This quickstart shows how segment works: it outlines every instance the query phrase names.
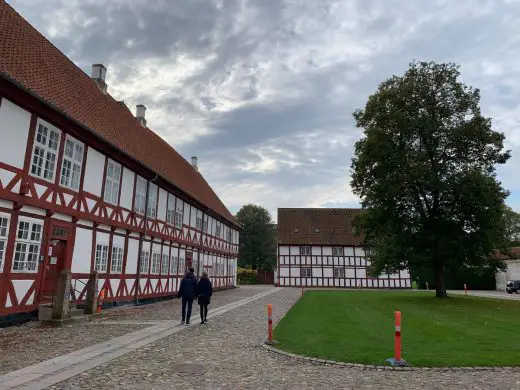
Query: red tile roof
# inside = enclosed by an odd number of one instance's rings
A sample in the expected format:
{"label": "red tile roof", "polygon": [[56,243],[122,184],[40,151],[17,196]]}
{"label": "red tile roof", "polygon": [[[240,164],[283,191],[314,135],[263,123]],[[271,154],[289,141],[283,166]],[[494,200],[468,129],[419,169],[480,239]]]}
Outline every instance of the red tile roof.
{"label": "red tile roof", "polygon": [[79,68],[4,1],[0,0],[0,75],[6,75],[50,105],[86,127],[98,136],[127,154],[230,222],[236,224],[235,219],[202,176],[164,140],[148,128],[143,128],[129,110],[109,95],[103,94],[92,79]]}
{"label": "red tile roof", "polygon": [[282,208],[278,210],[277,232],[278,234],[278,243],[282,245],[330,245],[347,246],[362,245],[362,237],[358,237],[354,236],[352,223],[354,216],[359,213],[362,209],[339,209],[319,208],[315,209],[295,208]]}
{"label": "red tile roof", "polygon": [[495,253],[496,257],[502,260],[513,260],[520,259],[520,247],[510,247],[512,248],[508,248],[508,249],[510,253],[501,253],[497,251]]}

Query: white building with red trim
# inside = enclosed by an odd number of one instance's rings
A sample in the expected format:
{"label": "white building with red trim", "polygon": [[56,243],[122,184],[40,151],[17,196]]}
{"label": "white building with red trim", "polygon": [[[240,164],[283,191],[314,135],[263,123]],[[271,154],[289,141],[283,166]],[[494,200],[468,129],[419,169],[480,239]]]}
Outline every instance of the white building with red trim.
{"label": "white building with red trim", "polygon": [[354,234],[353,218],[361,209],[324,209],[283,208],[278,210],[278,246],[277,277],[279,286],[306,287],[376,288],[411,288],[411,280],[409,272],[405,270],[394,274],[383,274],[376,277],[371,277],[368,272],[370,261],[368,251],[363,247],[362,238]]}
{"label": "white building with red trim", "polygon": [[97,270],[100,274],[98,289],[106,289],[106,301],[115,302],[171,296],[177,291],[181,277],[190,263],[198,272],[207,269],[216,289],[235,286],[239,235],[237,222],[199,172],[196,157],[190,164],[169,145],[146,126],[144,105],[137,106],[137,116],[132,115],[124,103],[111,98],[105,80],[107,68],[99,64],[93,65],[91,78],[75,65],[4,1],[0,0],[0,178],[0,316],[35,311],[40,304],[52,301],[58,275],[64,268],[72,271],[72,300],[80,304],[85,298],[85,285],[91,272]]}

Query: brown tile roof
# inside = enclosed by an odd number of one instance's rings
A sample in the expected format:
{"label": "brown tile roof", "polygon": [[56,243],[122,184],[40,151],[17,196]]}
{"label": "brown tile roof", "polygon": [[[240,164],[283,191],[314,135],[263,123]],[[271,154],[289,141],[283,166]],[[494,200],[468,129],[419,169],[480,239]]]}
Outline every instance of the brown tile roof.
{"label": "brown tile roof", "polygon": [[0,75],[12,79],[50,105],[86,127],[101,138],[143,164],[192,197],[235,225],[235,219],[202,176],[180,155],[165,141],[148,128],[143,128],[129,110],[109,95],[104,95],[91,78],[80,69],[4,1],[0,0]]}
{"label": "brown tile roof", "polygon": [[354,237],[352,223],[354,216],[359,213],[362,209],[336,209],[322,208],[316,209],[294,208],[282,208],[278,210],[278,243],[289,245],[338,245],[349,246],[362,244],[362,237]]}
{"label": "brown tile roof", "polygon": [[496,257],[502,260],[513,260],[520,259],[520,247],[510,247],[512,248],[508,248],[508,249],[510,253],[509,254],[505,253],[501,253],[497,251],[495,254]]}

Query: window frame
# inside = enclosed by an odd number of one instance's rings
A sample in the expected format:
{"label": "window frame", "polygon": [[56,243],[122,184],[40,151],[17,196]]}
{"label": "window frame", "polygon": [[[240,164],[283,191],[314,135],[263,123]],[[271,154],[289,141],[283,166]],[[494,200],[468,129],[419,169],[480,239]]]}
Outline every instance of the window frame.
{"label": "window frame", "polygon": [[[152,257],[151,261],[150,274],[153,275],[159,275],[161,270],[160,266],[161,260],[161,253],[157,251],[152,251]],[[155,260],[157,259],[158,261]]]}
{"label": "window frame", "polygon": [[[11,217],[9,214],[5,213],[0,213],[0,221],[1,223],[2,219],[6,220],[6,225],[7,226],[3,227],[0,222],[0,271],[2,273],[5,262],[5,258],[7,249],[7,245],[9,237],[9,232]],[[2,230],[6,230],[4,234],[2,234]]]}
{"label": "window frame", "polygon": [[[312,278],[312,267],[302,267],[300,270],[300,277],[303,278]],[[304,275],[303,274],[304,269],[306,271],[308,271],[308,274]]]}
{"label": "window frame", "polygon": [[[81,175],[83,167],[84,154],[85,150],[85,144],[79,141],[70,135],[66,134],[62,160],[62,163],[59,184],[61,186],[70,189],[74,191],[79,191],[80,187]],[[65,161],[70,163],[68,183],[64,183],[63,179],[67,177],[64,174],[65,168],[66,170]],[[72,143],[72,157],[67,156],[67,145],[68,141]],[[80,156],[80,160],[75,159],[75,154],[78,147],[81,149]],[[79,166],[79,170],[77,173],[77,182],[74,181],[74,168]],[[74,185],[75,182],[78,185]]]}
{"label": "window frame", "polygon": [[312,246],[307,245],[303,245],[299,247],[299,252],[300,256],[310,256],[312,252],[311,247]]}
{"label": "window frame", "polygon": [[178,275],[179,263],[178,264],[179,256],[177,255],[173,255],[171,256],[170,257],[170,265],[169,269],[170,271],[170,275]]}
{"label": "window frame", "polygon": [[[332,249],[332,255],[335,256],[344,256],[344,248],[342,247],[337,246],[333,246]],[[339,249],[339,253],[337,252]]]}
{"label": "window frame", "polygon": [[[105,176],[104,191],[103,198],[104,202],[116,206],[119,204],[119,194],[121,186],[122,165],[110,159],[107,159],[106,173]],[[109,168],[111,164],[113,167],[112,172],[115,173],[117,169],[119,173],[116,181],[115,175],[109,176]],[[110,188],[112,198],[107,199],[108,188]],[[114,195],[115,197],[115,203],[114,200]],[[116,189],[116,191],[113,190]]]}
{"label": "window frame", "polygon": [[[149,183],[148,188],[148,192],[147,213],[147,217],[150,218],[154,218],[154,220],[157,216],[158,197],[159,187],[155,184],[153,183]],[[154,191],[155,196],[152,197],[152,191]]]}
{"label": "window frame", "polygon": [[[94,271],[96,271],[100,273],[107,273],[108,268],[109,252],[109,244],[104,242],[98,242],[100,243],[96,243],[96,249],[94,259]],[[107,256],[106,257],[103,263],[103,259],[101,257],[103,254]],[[100,253],[99,260],[98,262],[98,253]],[[99,267],[99,265],[103,265],[104,263],[104,267]],[[101,248],[101,252],[99,252],[100,250]]]}
{"label": "window frame", "polygon": [[[29,170],[29,174],[34,177],[39,178],[48,182],[53,183],[55,182],[60,148],[62,131],[55,126],[39,118],[38,118],[32,147],[30,165]],[[52,177],[46,177],[45,174],[47,158],[49,153],[54,155],[54,158],[52,170]],[[40,127],[47,128],[47,133],[45,136],[45,143],[39,142],[38,139]],[[43,151],[43,156],[37,156],[37,158],[41,159],[41,166],[35,165],[35,154],[37,147]],[[51,133],[57,133],[56,149],[55,150],[50,146],[51,138]],[[39,174],[34,172],[34,168],[41,170]]]}
{"label": "window frame", "polygon": [[[169,260],[170,256],[167,254],[163,253],[161,257],[160,274],[163,275],[168,275],[169,267]],[[166,264],[165,262],[166,260]]]}
{"label": "window frame", "polygon": [[[136,175],[136,179],[134,199],[134,204],[133,211],[143,216],[146,212],[147,180],[140,176]],[[140,188],[140,184],[143,184],[143,188]],[[142,192],[139,191],[142,189]]]}
{"label": "window frame", "polygon": [[[41,248],[43,239],[44,221],[25,217],[20,217],[18,221],[11,268],[11,273],[38,273],[39,263],[39,258],[41,255]],[[27,232],[27,238],[19,238],[20,230],[20,223],[28,223],[29,225]],[[16,257],[19,252],[19,245],[25,245],[26,247],[22,261],[17,261]],[[34,226],[40,226],[39,235],[39,239],[37,240],[32,239],[32,235],[34,234]],[[36,256],[36,261],[29,261],[29,256]],[[34,269],[30,269],[26,266],[34,262]],[[31,253],[31,247],[33,247],[36,246],[37,250],[36,252]],[[21,269],[17,267],[17,263],[25,264]]]}
{"label": "window frame", "polygon": [[195,228],[198,230],[202,230],[202,217],[196,216],[196,224]]}
{"label": "window frame", "polygon": [[[122,273],[123,265],[124,253],[124,249],[118,246],[113,246],[112,248],[111,259],[111,263],[110,272],[116,274]],[[116,251],[120,253],[120,258],[119,260],[119,256],[114,256]],[[115,264],[119,264],[117,268],[114,267]],[[116,263],[114,260],[117,259]]]}
{"label": "window frame", "polygon": [[[344,279],[346,274],[345,269],[344,267],[334,267],[333,270],[333,277],[337,279]],[[337,275],[337,273],[342,273],[342,277],[341,275]]]}
{"label": "window frame", "polygon": [[167,205],[166,220],[167,224],[172,225],[170,226],[175,226],[176,204],[175,206],[176,199],[174,195],[168,192]]}
{"label": "window frame", "polygon": [[[150,252],[148,251],[142,250],[140,255],[139,274],[143,275],[141,274],[147,275],[149,274],[150,256]],[[146,265],[146,267],[142,266]]]}

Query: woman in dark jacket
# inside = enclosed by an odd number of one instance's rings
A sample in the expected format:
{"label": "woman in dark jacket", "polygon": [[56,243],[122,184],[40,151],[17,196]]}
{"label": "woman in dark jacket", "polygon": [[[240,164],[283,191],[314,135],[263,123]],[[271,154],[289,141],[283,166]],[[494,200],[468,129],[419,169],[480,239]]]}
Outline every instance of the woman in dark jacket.
{"label": "woman in dark jacket", "polygon": [[200,306],[200,310],[201,324],[207,323],[208,306],[210,303],[210,298],[212,295],[212,285],[210,280],[209,280],[207,272],[203,272],[197,286],[198,303]]}

